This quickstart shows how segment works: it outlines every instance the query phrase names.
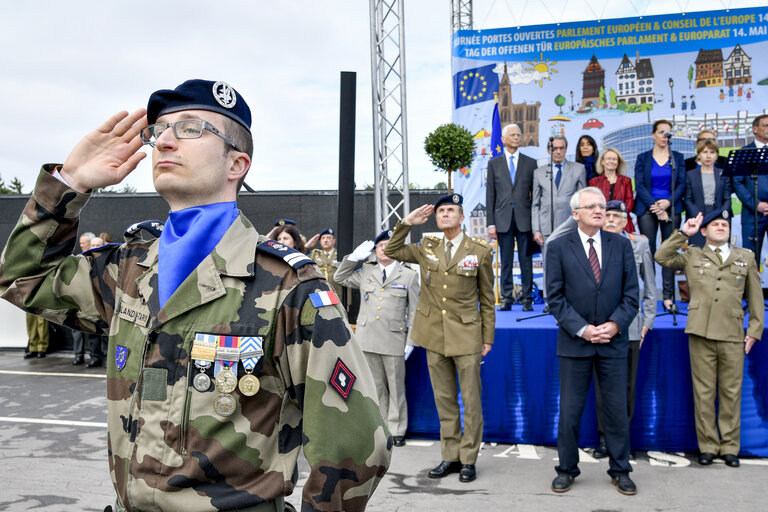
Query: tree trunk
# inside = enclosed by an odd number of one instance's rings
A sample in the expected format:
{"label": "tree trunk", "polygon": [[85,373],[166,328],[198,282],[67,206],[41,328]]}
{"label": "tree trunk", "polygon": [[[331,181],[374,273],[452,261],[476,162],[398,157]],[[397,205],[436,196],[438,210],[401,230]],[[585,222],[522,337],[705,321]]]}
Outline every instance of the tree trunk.
{"label": "tree trunk", "polygon": [[452,170],[448,169],[450,170],[447,170],[448,180],[448,194],[452,194],[453,190],[452,189]]}

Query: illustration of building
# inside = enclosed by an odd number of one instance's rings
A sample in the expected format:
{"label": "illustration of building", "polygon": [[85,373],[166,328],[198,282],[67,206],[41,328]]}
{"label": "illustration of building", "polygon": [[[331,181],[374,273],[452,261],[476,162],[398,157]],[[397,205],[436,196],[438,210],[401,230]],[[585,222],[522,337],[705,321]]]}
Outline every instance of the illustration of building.
{"label": "illustration of building", "polygon": [[752,83],[751,70],[751,59],[740,46],[737,44],[723,64],[724,77],[726,86],[731,87],[740,84]]}
{"label": "illustration of building", "polygon": [[530,104],[525,102],[516,104],[512,102],[511,84],[508,76],[506,62],[504,68],[504,72],[500,82],[498,97],[499,115],[502,128],[508,124],[515,123],[520,127],[522,134],[521,147],[532,146],[539,146],[539,113],[541,102],[531,103]]}
{"label": "illustration of building", "polygon": [[653,68],[650,59],[640,59],[637,51],[635,61],[633,64],[625,53],[623,58],[616,72],[617,84],[616,98],[617,102],[624,102],[629,105],[650,103],[653,104],[654,78]]}
{"label": "illustration of building", "polygon": [[[628,165],[628,176],[634,177],[634,167],[637,156],[653,147],[652,130],[653,132],[653,123],[645,123],[636,125],[628,126],[606,133],[599,142],[599,146],[614,148],[618,150]],[[687,158],[695,154],[695,133],[692,139],[675,135],[670,140],[670,148],[681,153]],[[672,131],[677,133],[679,127],[675,126]]]}
{"label": "illustration of building", "polygon": [[581,105],[581,109],[598,106],[600,95],[600,89],[604,88],[605,78],[605,71],[600,65],[594,53],[591,59],[583,74],[583,88]]}
{"label": "illustration of building", "polygon": [[488,240],[486,225],[486,207],[479,202],[471,212],[469,222],[469,235],[471,236]]}
{"label": "illustration of building", "polygon": [[695,88],[712,87],[719,87],[723,85],[723,58],[721,49],[709,50],[700,49],[695,62],[696,66]]}

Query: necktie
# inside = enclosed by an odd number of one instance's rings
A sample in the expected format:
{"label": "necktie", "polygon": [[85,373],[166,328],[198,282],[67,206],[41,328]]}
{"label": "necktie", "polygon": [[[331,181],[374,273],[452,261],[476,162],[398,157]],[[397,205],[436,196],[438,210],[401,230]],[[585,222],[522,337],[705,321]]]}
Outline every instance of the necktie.
{"label": "necktie", "polygon": [[721,263],[722,265],[723,261],[720,248],[716,248],[714,251],[716,254],[720,263]]}
{"label": "necktie", "polygon": [[589,255],[589,261],[595,278],[597,283],[601,282],[600,281],[601,275],[601,271],[599,262],[596,251],[593,244],[595,239],[589,238],[588,243],[590,244]]}
{"label": "necktie", "polygon": [[511,155],[509,158],[509,167],[510,175],[513,186],[514,186],[516,169],[514,163],[514,156]]}
{"label": "necktie", "polygon": [[446,258],[447,262],[450,262],[452,257],[451,250],[453,245],[451,241],[447,241],[446,248]]}
{"label": "necktie", "polygon": [[385,282],[386,280],[386,269],[382,269],[382,282]]}
{"label": "necktie", "polygon": [[557,170],[555,177],[555,182],[556,188],[559,188],[560,180],[561,182],[562,170],[562,164],[556,164]]}

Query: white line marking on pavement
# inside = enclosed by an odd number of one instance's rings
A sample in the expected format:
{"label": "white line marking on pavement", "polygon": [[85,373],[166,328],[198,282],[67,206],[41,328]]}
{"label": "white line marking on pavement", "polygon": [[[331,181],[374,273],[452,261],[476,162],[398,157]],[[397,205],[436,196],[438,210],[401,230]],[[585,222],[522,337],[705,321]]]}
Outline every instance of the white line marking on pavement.
{"label": "white line marking on pavement", "polygon": [[27,423],[44,424],[55,425],[72,426],[107,428],[107,423],[60,420],[41,419],[31,418],[5,417],[0,417],[0,422]]}
{"label": "white line marking on pavement", "polygon": [[407,445],[413,446],[428,447],[429,447],[435,444],[435,441],[410,440],[411,439],[407,440]]}
{"label": "white line marking on pavement", "polygon": [[104,374],[73,373],[53,372],[44,372],[22,371],[4,370],[0,370],[0,374],[18,375],[41,376],[75,377],[95,378],[106,379],[106,375]]}

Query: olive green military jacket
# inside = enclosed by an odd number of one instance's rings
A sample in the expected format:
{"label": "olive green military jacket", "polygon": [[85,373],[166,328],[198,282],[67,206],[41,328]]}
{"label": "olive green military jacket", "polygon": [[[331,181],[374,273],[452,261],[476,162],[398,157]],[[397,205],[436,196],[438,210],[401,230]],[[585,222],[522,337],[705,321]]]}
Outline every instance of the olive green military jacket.
{"label": "olive green military jacket", "polygon": [[356,269],[358,262],[352,261],[345,255],[334,278],[341,285],[360,289],[360,304],[356,327],[356,338],[364,352],[403,357],[408,333],[414,318],[419,296],[419,282],[417,272],[401,264],[397,264],[395,269],[383,283],[381,271],[375,256],[363,263],[361,269]]}
{"label": "olive green military jacket", "polygon": [[753,252],[745,248],[731,247],[728,259],[721,264],[716,254],[707,245],[703,248],[690,245],[685,253],[677,252],[689,238],[680,231],[677,231],[656,250],[655,258],[657,262],[666,267],[685,271],[691,293],[685,332],[713,340],[731,342],[744,342],[744,313],[742,307],[742,298],[746,292],[749,310],[749,321],[746,334],[760,340],[763,332],[764,318],[764,305],[761,284]]}
{"label": "olive green military jacket", "polygon": [[339,266],[339,262],[337,260],[337,250],[334,248],[330,253],[326,253],[323,249],[313,249],[310,253],[310,258],[316,262],[323,276],[332,286],[341,300],[342,286],[334,280],[334,276]]}
{"label": "olive green military jacket", "polygon": [[389,258],[419,264],[421,271],[421,291],[411,336],[414,342],[427,349],[448,356],[466,355],[481,352],[483,344],[493,344],[495,331],[495,305],[493,287],[492,250],[485,241],[465,235],[459,248],[455,251],[450,262],[445,261],[445,250],[442,238],[427,236],[423,237],[420,244],[403,244],[412,226],[399,222],[384,252]]}
{"label": "olive green military jacket", "polygon": [[[49,174],[55,166],[46,165],[0,260],[0,291],[2,297],[25,310],[72,328],[110,336],[107,361],[108,453],[111,477],[121,504],[131,511],[209,511],[243,509],[292,492],[298,478],[297,457],[302,446],[311,470],[303,490],[303,510],[362,510],[390,463],[390,435],[380,415],[375,386],[363,354],[353,337],[339,305],[313,306],[312,295],[330,289],[309,259],[259,235],[243,214],[238,216],[211,254],[205,258],[160,310],[157,291],[158,239],[145,240],[137,236],[76,256],[71,255],[77,239],[78,217],[89,196],[75,192]],[[236,405],[232,416],[219,416],[212,405],[219,392],[211,385],[207,391],[198,391],[191,383],[198,371],[189,355],[198,333],[261,338],[264,352],[253,372],[262,387],[253,397],[232,391]]]}

